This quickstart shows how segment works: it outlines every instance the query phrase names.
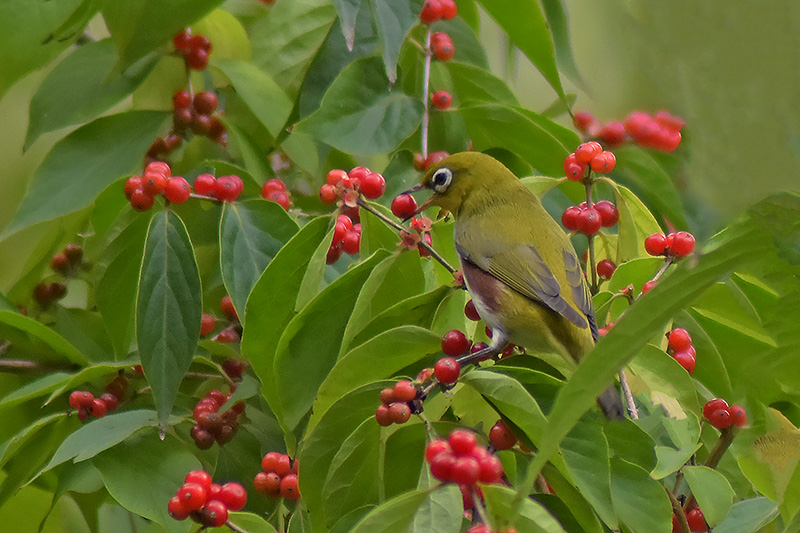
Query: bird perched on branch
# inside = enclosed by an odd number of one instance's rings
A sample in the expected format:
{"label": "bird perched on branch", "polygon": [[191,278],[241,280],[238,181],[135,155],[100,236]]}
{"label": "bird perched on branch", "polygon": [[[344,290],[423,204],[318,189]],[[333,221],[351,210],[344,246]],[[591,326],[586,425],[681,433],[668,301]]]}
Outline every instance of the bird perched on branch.
{"label": "bird perched on branch", "polygon": [[[488,155],[476,152],[463,152],[448,157],[430,168],[420,183],[412,191],[430,189],[434,194],[419,207],[417,213],[431,206],[438,206],[455,216],[454,240],[467,288],[481,317],[493,331],[492,343],[485,350],[466,356],[461,363],[466,364],[500,352],[510,341],[535,353],[558,354],[572,366],[595,345],[597,331],[591,295],[572,244],[563,230],[544,208],[539,198],[520,182],[516,176],[500,162]],[[618,391],[611,385],[597,400],[607,418],[624,418],[624,412]]]}

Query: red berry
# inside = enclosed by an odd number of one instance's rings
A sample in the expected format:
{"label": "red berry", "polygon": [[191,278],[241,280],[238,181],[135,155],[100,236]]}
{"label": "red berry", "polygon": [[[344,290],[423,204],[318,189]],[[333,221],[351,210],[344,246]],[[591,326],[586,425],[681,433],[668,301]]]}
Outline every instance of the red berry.
{"label": "red berry", "polygon": [[330,170],[326,176],[326,184],[334,186],[338,184],[342,180],[348,177],[348,173],[343,170],[339,169]]}
{"label": "red berry", "polygon": [[445,451],[434,456],[430,462],[430,470],[433,477],[441,481],[446,482],[450,481],[453,468],[457,459],[451,452]]}
{"label": "red berry", "polygon": [[263,472],[276,472],[280,461],[283,454],[276,452],[268,452],[262,459],[261,465]]}
{"label": "red berry", "polygon": [[413,160],[413,165],[416,170],[421,171],[427,170],[428,166],[427,163],[427,159],[420,153],[414,153]]}
{"label": "red berry", "polygon": [[326,184],[321,187],[319,192],[319,196],[322,202],[329,205],[335,203],[338,197],[338,195],[332,185]]}
{"label": "red berry", "polygon": [[429,154],[426,160],[426,169],[432,165],[436,164],[444,159],[449,156],[448,152],[442,151],[436,151],[438,152],[433,152]]}
{"label": "red berry", "polygon": [[435,32],[431,38],[431,48],[433,53],[437,59],[444,62],[448,61],[454,57],[455,51],[454,44],[451,37],[447,33],[441,32]]}
{"label": "red berry", "polygon": [[99,418],[103,417],[107,413],[108,409],[105,402],[99,398],[95,398],[92,403],[91,406],[86,408],[93,417]]}
{"label": "red berry", "polygon": [[624,125],[618,121],[612,121],[601,126],[597,134],[598,138],[609,147],[615,147],[624,143],[626,134]]}
{"label": "red berry", "polygon": [[89,415],[89,413],[86,408],[81,408],[77,411],[77,415],[80,421],[84,422],[88,419]]}
{"label": "red berry", "polygon": [[673,357],[688,373],[692,374],[696,364],[696,358],[691,352],[687,351],[673,353]]}
{"label": "red berry", "polygon": [[248,368],[248,364],[238,359],[234,358],[229,358],[224,360],[221,365],[224,372],[232,379],[236,380],[242,377],[244,371]]}
{"label": "red berry", "polygon": [[119,398],[115,395],[111,393],[104,393],[97,399],[105,405],[106,411],[110,412],[116,410],[119,404]]}
{"label": "red berry", "polygon": [[[481,523],[473,526],[468,529],[466,533],[493,533],[490,527],[483,523]],[[511,530],[509,530],[505,533],[511,533]]]}
{"label": "red berry", "polygon": [[361,179],[361,191],[367,198],[376,199],[383,195],[386,189],[386,183],[384,178],[380,173],[368,173],[364,178]]}
{"label": "red berry", "polygon": [[230,328],[226,328],[217,334],[214,338],[215,341],[222,343],[230,343],[239,342],[240,338],[239,334],[235,330]]}
{"label": "red berry", "polygon": [[441,344],[442,350],[447,356],[455,357],[466,353],[470,346],[470,342],[464,333],[459,330],[450,330],[443,336]]}
{"label": "red berry", "polygon": [[286,192],[287,190],[285,183],[281,179],[277,178],[273,178],[264,183],[262,187],[262,197],[266,198],[266,194],[272,191],[281,191]]}
{"label": "red berry", "polygon": [[190,69],[199,71],[203,70],[207,67],[208,63],[208,52],[202,49],[195,48],[190,51],[185,57],[185,61]]}
{"label": "red berry", "polygon": [[281,206],[284,210],[288,210],[291,205],[291,202],[287,193],[283,191],[272,191],[268,193],[265,199],[276,203]]}
{"label": "red berry", "polygon": [[457,14],[457,6],[454,0],[440,0],[441,17],[445,20],[450,20],[454,18]]}
{"label": "red berry", "polygon": [[594,157],[602,152],[603,150],[602,146],[597,141],[590,141],[582,144],[575,150],[574,154],[576,163],[584,166],[590,163]]}
{"label": "red berry", "polygon": [[685,121],[679,117],[671,114],[666,111],[658,111],[654,117],[655,122],[661,126],[661,127],[670,131],[680,131],[685,124]]}
{"label": "red berry", "polygon": [[188,91],[182,90],[178,90],[173,96],[173,107],[176,109],[183,108],[187,108],[191,105],[192,101],[192,95]]}
{"label": "red berry", "polygon": [[454,383],[458,378],[460,374],[460,365],[456,360],[450,357],[445,357],[437,361],[434,367],[434,374],[436,378],[440,383],[447,384]]}
{"label": "red berry", "polygon": [[185,508],[182,502],[178,497],[179,496],[175,496],[169,500],[168,505],[168,512],[173,519],[178,520],[182,520],[186,519],[189,515],[190,511]]}
{"label": "red berry", "polygon": [[215,320],[213,316],[204,313],[201,317],[201,322],[200,335],[205,336],[213,330],[215,326]]}
{"label": "red berry", "polygon": [[729,410],[731,414],[731,424],[735,426],[742,427],[747,423],[747,418],[745,410],[741,406],[737,405],[732,405],[734,406],[730,406]]}
{"label": "red berry", "polygon": [[578,218],[578,231],[586,235],[593,235],[599,231],[602,225],[602,220],[598,211],[593,208],[587,208],[582,210]]}
{"label": "red berry", "polygon": [[228,482],[223,485],[219,495],[217,498],[224,503],[229,510],[237,511],[242,509],[245,505],[247,500],[247,493],[242,485],[236,482]]}
{"label": "red berry", "polygon": [[466,485],[472,485],[478,481],[480,473],[480,467],[478,462],[474,457],[468,456],[464,456],[462,457],[457,457],[452,467],[450,478],[455,483]]}
{"label": "red berry", "polygon": [[479,464],[479,475],[478,480],[484,483],[498,483],[501,481],[503,473],[503,466],[498,457],[493,454],[488,454],[477,461]]}
{"label": "red berry", "polygon": [[205,195],[212,195],[214,192],[216,180],[214,176],[210,174],[205,173],[197,176],[194,181],[193,184],[194,191],[198,194]]}
{"label": "red berry", "polygon": [[168,179],[166,187],[164,192],[166,199],[173,203],[179,204],[186,202],[189,198],[191,193],[191,189],[187,181],[183,177],[173,176]]}
{"label": "red berry", "polygon": [[167,179],[171,174],[171,170],[168,164],[162,161],[155,161],[148,164],[145,169],[145,174],[157,174],[162,176]]}
{"label": "red berry", "polygon": [[390,407],[387,403],[383,403],[377,407],[375,416],[377,423],[381,426],[385,427],[391,425],[393,422],[392,417],[390,413]]}
{"label": "red berry", "polygon": [[183,31],[173,36],[173,44],[176,49],[181,52],[186,53],[191,49],[190,42],[191,36],[188,31]]}
{"label": "red berry", "polygon": [[687,351],[692,345],[692,340],[690,334],[684,328],[675,328],[670,331],[668,338],[668,348],[676,352]]}
{"label": "red berry", "polygon": [[729,427],[731,424],[731,414],[728,408],[721,409],[714,410],[708,418],[708,419],[712,426],[718,429],[723,429]]}
{"label": "red berry", "polygon": [[491,427],[489,434],[489,440],[491,445],[497,450],[503,450],[512,448],[516,444],[517,439],[502,419],[500,419]]}
{"label": "red berry", "polygon": [[658,284],[656,280],[651,280],[643,284],[641,294],[643,295],[650,291],[654,287]]}
{"label": "red berry", "polygon": [[229,295],[225,295],[220,302],[220,310],[228,317],[233,320],[238,318],[237,312]]}
{"label": "red berry", "polygon": [[430,464],[436,456],[442,453],[447,453],[452,454],[452,450],[448,441],[443,439],[438,439],[433,441],[432,441],[427,445],[425,455],[426,461]]}
{"label": "red berry", "polygon": [[398,424],[402,424],[406,422],[410,419],[411,415],[411,411],[409,406],[405,403],[401,402],[394,402],[389,407],[389,417],[394,423]]}
{"label": "red berry", "polygon": [[300,497],[298,479],[296,474],[289,474],[282,478],[280,485],[280,492],[281,496],[289,500],[298,500]]}
{"label": "red berry", "polygon": [[442,18],[443,12],[441,4],[439,0],[426,0],[424,3],[421,11],[419,17],[422,22],[426,24],[430,24],[439,20]]}
{"label": "red berry", "polygon": [[684,231],[681,231],[674,234],[670,249],[672,254],[677,257],[685,257],[693,252],[695,244],[695,239],[692,234]]}
{"label": "red berry", "polygon": [[254,486],[255,490],[261,493],[273,496],[279,495],[281,478],[275,472],[259,472],[254,479]]}
{"label": "red berry", "polygon": [[562,215],[561,221],[563,226],[569,231],[573,231],[577,230],[579,226],[579,222],[582,210],[577,206],[571,206],[566,209]]}
{"label": "red berry", "polygon": [[142,190],[147,194],[151,196],[155,196],[164,192],[167,184],[167,178],[160,174],[146,172],[142,181]]}
{"label": "red berry", "polygon": [[417,390],[410,380],[399,380],[394,386],[392,390],[392,394],[395,400],[402,402],[409,402],[414,400],[417,395]]}
{"label": "red berry", "polygon": [[444,110],[448,109],[452,103],[452,97],[449,92],[442,90],[437,91],[431,95],[431,100],[433,104],[437,109]]}
{"label": "red berry", "polygon": [[461,429],[456,429],[449,435],[448,442],[456,455],[467,455],[473,452],[477,444],[477,439],[474,433],[470,431]]}
{"label": "red berry", "polygon": [[389,404],[395,401],[396,399],[394,395],[394,388],[383,388],[380,393],[380,399],[382,403]]}
{"label": "red berry", "polygon": [[126,181],[124,189],[126,198],[130,200],[133,193],[136,189],[140,189],[142,185],[142,176],[132,176]]}
{"label": "red berry", "polygon": [[220,201],[235,201],[241,193],[244,186],[242,180],[238,176],[232,175],[217,177],[214,187],[214,194]]}
{"label": "red berry", "polygon": [[332,264],[336,262],[340,258],[343,251],[340,243],[333,242],[331,245],[326,255],[326,264]]}
{"label": "red berry", "polygon": [[205,506],[200,513],[202,525],[209,527],[221,527],[228,521],[228,508],[222,501],[216,500],[210,500]]}
{"label": "red berry", "polygon": [[213,92],[205,91],[200,91],[195,95],[192,103],[195,110],[198,114],[205,115],[209,115],[217,109],[218,105],[218,98]]}
{"label": "red berry", "polygon": [[611,151],[603,151],[602,153],[598,154],[591,160],[590,165],[591,169],[596,172],[605,174],[610,172],[615,168],[616,162],[616,157]]}
{"label": "red berry", "polygon": [[407,194],[403,194],[394,198],[391,205],[391,210],[394,215],[402,219],[407,219],[414,215],[417,208],[416,200],[411,196]]}
{"label": "red berry", "polygon": [[665,252],[666,248],[667,241],[666,237],[662,234],[658,233],[654,233],[649,236],[645,239],[644,245],[646,250],[649,255],[656,256],[661,255]]}
{"label": "red berry", "polygon": [[177,495],[186,510],[192,511],[199,509],[206,504],[207,496],[207,491],[205,487],[196,483],[186,483],[178,490]]}
{"label": "red berry", "polygon": [[286,476],[287,474],[291,473],[292,469],[291,465],[291,461],[288,455],[284,454],[279,454],[277,461],[275,465],[275,472],[282,477]]}
{"label": "red berry", "polygon": [[69,401],[70,406],[77,409],[82,408],[87,409],[91,407],[94,400],[93,394],[87,391],[75,391],[70,394]]}
{"label": "red berry", "polygon": [[210,491],[212,483],[212,479],[211,475],[207,472],[203,470],[192,470],[187,474],[185,478],[184,483],[192,483],[197,484],[205,488],[207,492]]}
{"label": "red berry", "polygon": [[591,113],[585,112],[578,112],[574,114],[574,123],[577,129],[578,129],[582,132],[587,132],[598,124],[597,120]]}
{"label": "red berry", "polygon": [[600,213],[603,227],[612,227],[619,221],[619,213],[616,206],[612,202],[605,200],[600,200],[592,206]]}
{"label": "red berry", "polygon": [[476,321],[480,320],[480,316],[474,303],[473,300],[469,300],[466,304],[464,310],[465,315],[469,320]]}
{"label": "red berry", "polygon": [[598,262],[596,267],[596,271],[598,276],[604,279],[610,279],[616,269],[616,266],[614,262],[608,259],[605,259]]}
{"label": "red berry", "polygon": [[686,514],[686,518],[690,529],[693,533],[695,532],[700,533],[708,531],[708,527],[701,509],[697,508],[694,508]]}
{"label": "red berry", "polygon": [[571,181],[580,181],[584,178],[585,174],[585,166],[579,164],[576,162],[568,165],[566,169],[566,177]]}

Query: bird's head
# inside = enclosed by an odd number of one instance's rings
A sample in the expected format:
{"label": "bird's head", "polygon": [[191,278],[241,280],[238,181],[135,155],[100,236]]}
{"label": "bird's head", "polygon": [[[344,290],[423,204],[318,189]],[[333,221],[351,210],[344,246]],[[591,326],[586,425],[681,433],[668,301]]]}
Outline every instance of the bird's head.
{"label": "bird's head", "polygon": [[466,201],[483,198],[487,200],[493,196],[493,191],[507,181],[516,182],[517,178],[499,161],[488,155],[478,152],[463,152],[449,156],[431,167],[422,179],[420,183],[408,192],[428,189],[433,191],[433,195],[419,206],[417,214],[433,204],[457,216]]}

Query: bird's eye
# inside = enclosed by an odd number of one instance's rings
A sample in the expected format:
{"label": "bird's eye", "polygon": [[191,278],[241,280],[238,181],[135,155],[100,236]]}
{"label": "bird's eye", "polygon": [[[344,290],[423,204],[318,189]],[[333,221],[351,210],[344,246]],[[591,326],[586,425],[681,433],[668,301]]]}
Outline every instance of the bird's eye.
{"label": "bird's eye", "polygon": [[443,167],[435,172],[432,177],[431,181],[433,188],[436,192],[441,193],[445,191],[451,182],[453,177],[452,172],[449,168]]}

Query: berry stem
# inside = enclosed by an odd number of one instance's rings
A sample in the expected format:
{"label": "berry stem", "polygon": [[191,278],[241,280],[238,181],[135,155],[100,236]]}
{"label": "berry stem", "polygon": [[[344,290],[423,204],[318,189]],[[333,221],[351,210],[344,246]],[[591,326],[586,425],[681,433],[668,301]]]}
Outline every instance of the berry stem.
{"label": "berry stem", "polygon": [[423,78],[423,83],[422,98],[424,105],[424,111],[421,128],[421,151],[423,158],[427,159],[428,151],[429,108],[430,108],[428,93],[429,95],[430,75],[432,52],[430,47],[432,31],[428,25],[426,32],[424,52],[425,54],[425,60]]}
{"label": "berry stem", "polygon": [[674,494],[665,487],[665,491],[667,492],[670,502],[672,506],[673,512],[678,519],[681,529],[681,533],[691,533],[685,514],[682,507],[680,503],[677,499]]}
{"label": "berry stem", "polygon": [[15,373],[36,372],[75,371],[77,367],[64,365],[45,365],[37,362],[24,360],[0,359],[0,373]]}
{"label": "berry stem", "polygon": [[481,522],[489,526],[490,524],[489,520],[480,495],[473,485],[470,489],[474,503],[474,507],[478,514],[481,520]]}
{"label": "berry stem", "polygon": [[[360,196],[357,201],[357,204],[377,217],[398,231],[408,231],[406,228],[390,219],[382,213],[381,213],[365,202]],[[423,240],[419,241],[418,246],[424,249],[446,269],[452,274],[456,271],[441,255]]]}
{"label": "berry stem", "polygon": [[[596,268],[596,261],[594,247],[594,235],[588,235],[588,256],[589,262],[588,266],[591,273],[591,292],[594,296],[598,291],[598,284]],[[584,181],[586,193],[586,198],[587,208],[591,209],[593,204],[592,199],[592,188],[593,182],[590,171]]]}
{"label": "berry stem", "polygon": [[669,266],[673,263],[674,259],[673,257],[669,256],[666,259],[664,264],[655,275],[652,279],[652,281],[656,281],[661,278],[666,271]]}
{"label": "berry stem", "polygon": [[639,413],[634,400],[633,396],[626,378],[624,370],[621,369],[619,373],[620,384],[622,389],[625,396],[627,410],[629,415],[631,419],[636,420],[639,418]]}

